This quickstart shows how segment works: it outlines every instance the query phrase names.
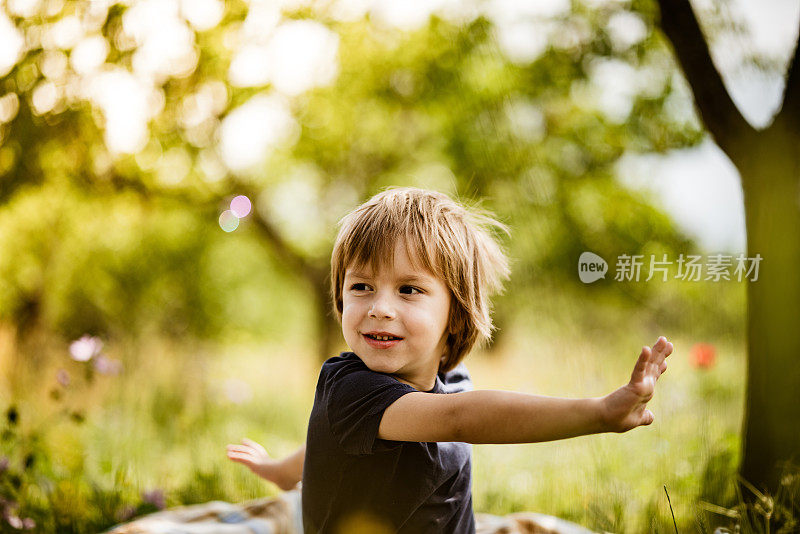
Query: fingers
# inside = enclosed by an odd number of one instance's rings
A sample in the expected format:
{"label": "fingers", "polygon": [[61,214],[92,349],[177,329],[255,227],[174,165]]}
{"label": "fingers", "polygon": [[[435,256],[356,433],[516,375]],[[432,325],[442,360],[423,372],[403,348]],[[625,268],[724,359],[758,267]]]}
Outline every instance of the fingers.
{"label": "fingers", "polygon": [[258,453],[268,455],[265,449],[259,444],[247,438],[242,438],[242,444],[230,444],[227,446],[228,450],[233,450],[241,452],[245,452]]}
{"label": "fingers", "polygon": [[242,463],[246,465],[252,464],[252,458],[248,455],[244,453],[241,453],[228,451],[227,455],[230,460]]}
{"label": "fingers", "polygon": [[667,357],[672,353],[674,348],[672,343],[668,342],[665,336],[660,336],[657,341],[653,346],[653,350],[655,357],[655,363],[660,365],[664,360]]}
{"label": "fingers", "polygon": [[672,353],[674,348],[673,344],[667,341],[666,337],[660,336],[652,348],[644,346],[640,354],[631,377],[632,382],[642,382],[649,374],[653,379],[657,379],[666,369],[665,359]]}
{"label": "fingers", "polygon": [[654,420],[654,416],[653,412],[648,409],[645,409],[643,415],[642,420],[642,424],[644,425],[648,425],[652,424]]}
{"label": "fingers", "polygon": [[631,382],[637,382],[642,381],[645,377],[647,370],[647,366],[652,356],[651,350],[648,346],[644,346],[642,349],[631,376]]}
{"label": "fingers", "polygon": [[240,446],[236,445],[228,445],[226,448],[226,453],[229,458],[233,460],[241,460],[248,459],[252,458],[252,453],[248,450],[245,449]]}
{"label": "fingers", "polygon": [[657,340],[653,347],[653,351],[656,362],[660,364],[660,360],[664,358],[668,342],[664,336],[660,336]]}
{"label": "fingers", "polygon": [[243,438],[242,441],[245,444],[250,446],[251,447],[264,454],[268,454],[267,453],[263,446],[258,443],[251,440],[247,438]]}
{"label": "fingers", "polygon": [[236,448],[234,447],[236,446],[232,446],[228,445],[226,453],[227,453],[229,457],[234,454],[242,456],[245,455],[250,455],[250,452],[242,449]]}
{"label": "fingers", "polygon": [[242,444],[228,444],[226,448],[228,458],[234,461],[250,466],[269,460],[269,455],[261,445],[247,438],[242,438]]}

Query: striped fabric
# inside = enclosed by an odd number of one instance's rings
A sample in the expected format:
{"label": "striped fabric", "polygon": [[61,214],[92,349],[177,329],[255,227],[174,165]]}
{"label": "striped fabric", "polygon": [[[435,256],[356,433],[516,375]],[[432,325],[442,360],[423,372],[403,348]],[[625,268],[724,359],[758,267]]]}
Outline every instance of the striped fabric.
{"label": "striped fabric", "polygon": [[[258,499],[237,504],[217,501],[168,509],[141,517],[133,521],[112,527],[106,534],[303,534],[299,484],[297,488],[283,493],[276,497]],[[521,512],[504,516],[476,513],[476,534],[594,534],[579,525],[551,516],[529,512]]]}

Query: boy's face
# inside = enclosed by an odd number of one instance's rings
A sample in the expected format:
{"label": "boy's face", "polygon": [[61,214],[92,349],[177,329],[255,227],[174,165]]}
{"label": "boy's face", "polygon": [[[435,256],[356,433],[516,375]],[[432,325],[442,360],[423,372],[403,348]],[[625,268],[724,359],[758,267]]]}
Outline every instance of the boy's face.
{"label": "boy's face", "polygon": [[[450,292],[445,283],[430,272],[414,266],[406,251],[404,242],[396,244],[393,265],[384,265],[376,272],[372,272],[369,266],[357,267],[350,265],[345,272],[343,293],[342,327],[345,340],[349,346],[371,370],[390,374],[422,391],[433,389],[440,359],[445,349],[450,306]],[[389,336],[389,341],[375,338]]]}

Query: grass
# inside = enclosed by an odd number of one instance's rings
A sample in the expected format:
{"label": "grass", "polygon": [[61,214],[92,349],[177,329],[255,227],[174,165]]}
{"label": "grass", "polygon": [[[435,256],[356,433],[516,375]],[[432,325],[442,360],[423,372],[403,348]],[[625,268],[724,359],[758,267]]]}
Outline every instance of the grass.
{"label": "grass", "polygon": [[[225,457],[225,445],[246,436],[262,443],[275,457],[289,454],[303,441],[319,368],[307,348],[292,346],[229,347],[222,349],[176,347],[161,341],[135,347],[108,347],[108,355],[124,358],[129,365],[121,376],[94,376],[90,384],[79,380],[81,364],[70,361],[62,344],[49,347],[50,357],[30,376],[23,396],[18,383],[0,382],[0,407],[16,403],[21,417],[11,442],[3,441],[3,452],[17,466],[27,451],[36,451],[40,461],[19,492],[20,514],[28,513],[44,532],[96,532],[130,516],[156,509],[141,494],[161,490],[168,506],[220,499],[234,502],[275,494],[280,491]],[[733,525],[712,506],[730,510],[737,498],[733,482],[739,453],[745,367],[742,339],[713,340],[718,352],[717,365],[709,369],[694,369],[687,358],[693,339],[676,335],[668,372],[661,379],[650,408],[656,415],[655,424],[623,434],[605,434],[540,444],[474,446],[474,510],[496,514],[528,510],[564,517],[600,532],[675,532],[664,488],[669,492],[678,532],[711,532],[715,526]],[[476,387],[570,397],[603,395],[627,381],[641,344],[652,343],[659,332],[639,331],[618,337],[602,333],[592,339],[564,329],[549,336],[543,328],[539,334],[509,335],[494,352],[476,352],[467,362]],[[48,394],[59,387],[54,379],[57,368],[68,368],[74,379],[57,401]],[[0,357],[7,365],[18,349],[0,344]],[[70,414],[81,413],[86,422],[78,423]]]}
{"label": "grass", "polygon": [[[715,475],[717,481],[730,477],[738,454],[738,431],[741,420],[743,359],[741,347],[718,344],[719,364],[710,370],[697,370],[688,364],[689,341],[679,338],[672,339],[676,347],[668,372],[659,380],[656,395],[649,406],[656,416],[655,424],[623,434],[603,434],[547,443],[524,445],[480,446],[475,449],[475,508],[498,514],[524,510],[533,510],[563,517],[601,531],[651,531],[653,522],[663,527],[658,530],[673,531],[672,520],[663,487],[668,486],[680,531],[690,530],[694,522],[693,503],[702,490],[702,472],[713,458],[730,458]],[[570,397],[601,396],[626,382],[640,348],[631,340],[621,340],[620,345],[628,344],[628,349],[567,337],[530,339],[519,337],[497,357],[502,365],[482,357],[471,366],[477,387],[511,389],[530,393]],[[711,500],[725,495],[708,495]]]}

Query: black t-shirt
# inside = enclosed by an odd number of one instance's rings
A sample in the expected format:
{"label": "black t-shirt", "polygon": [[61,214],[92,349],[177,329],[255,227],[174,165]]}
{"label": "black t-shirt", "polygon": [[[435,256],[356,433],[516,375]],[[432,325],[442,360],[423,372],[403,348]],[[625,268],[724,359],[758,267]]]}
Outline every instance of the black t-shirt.
{"label": "black t-shirt", "polygon": [[[376,436],[384,410],[404,394],[419,391],[389,375],[370,370],[355,353],[345,352],[329,359],[322,365],[308,428],[302,487],[303,526],[306,533],[336,533],[341,523],[364,515],[375,518],[401,533],[475,533],[471,491],[471,444],[456,442],[410,442],[383,440]],[[440,394],[471,390],[473,386],[463,363],[448,373],[439,373],[431,393]]]}

